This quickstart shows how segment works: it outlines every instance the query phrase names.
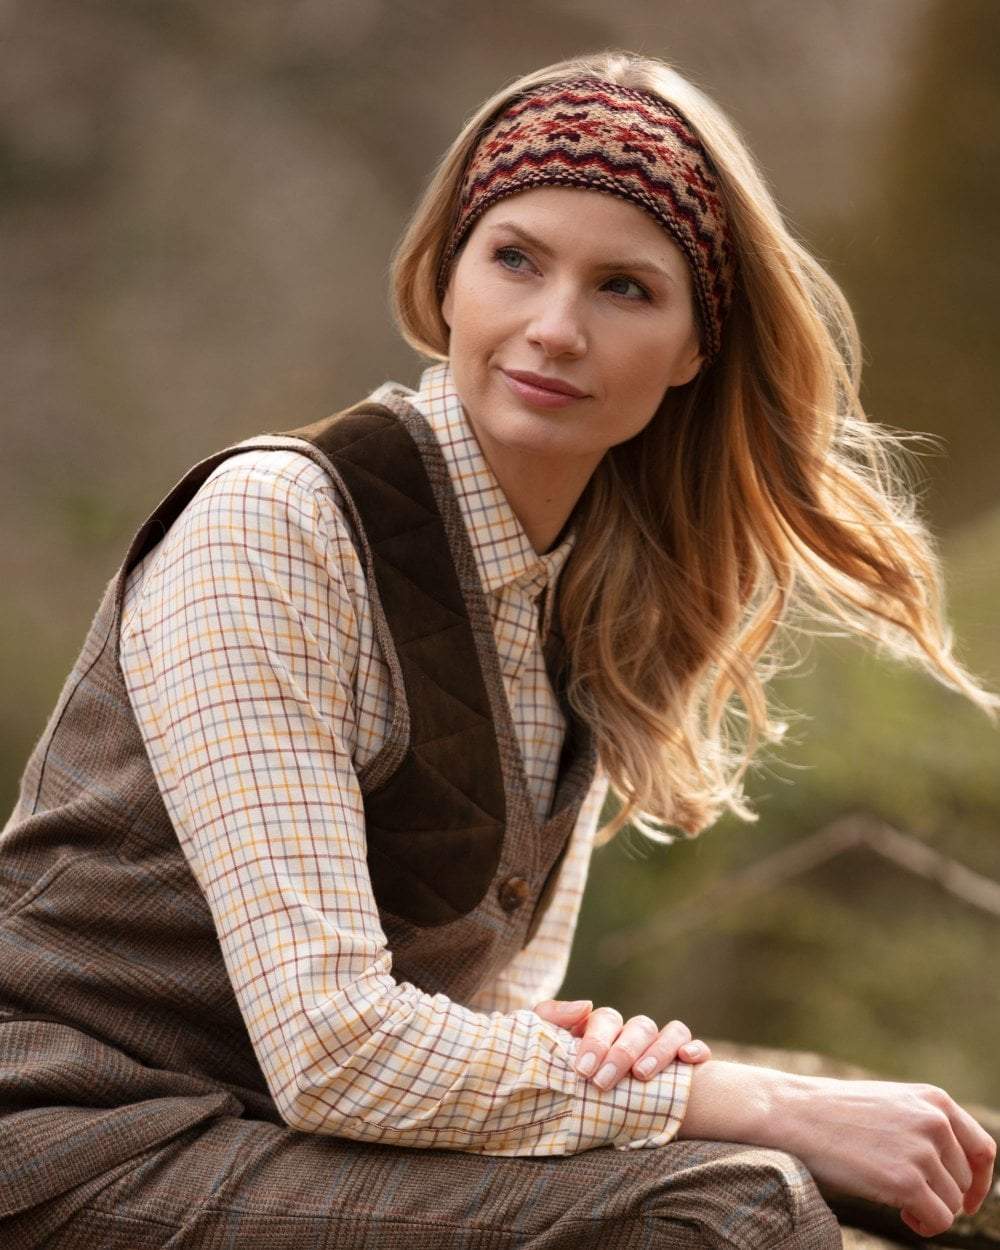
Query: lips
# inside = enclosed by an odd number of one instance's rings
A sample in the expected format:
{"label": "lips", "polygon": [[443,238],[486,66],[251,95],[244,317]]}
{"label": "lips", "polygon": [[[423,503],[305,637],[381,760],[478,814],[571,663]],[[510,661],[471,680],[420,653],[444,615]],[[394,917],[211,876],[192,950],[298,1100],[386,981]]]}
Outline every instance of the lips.
{"label": "lips", "polygon": [[586,392],[563,380],[542,375],[527,371],[504,369],[503,372],[513,379],[550,392],[576,397],[585,397]]}

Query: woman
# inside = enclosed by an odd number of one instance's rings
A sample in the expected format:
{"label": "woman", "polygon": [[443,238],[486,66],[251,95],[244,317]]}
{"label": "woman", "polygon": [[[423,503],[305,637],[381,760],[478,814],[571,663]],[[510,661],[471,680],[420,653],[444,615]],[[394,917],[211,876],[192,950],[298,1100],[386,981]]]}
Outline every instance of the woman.
{"label": "woman", "polygon": [[629,819],[655,839],[671,824],[695,836],[726,806],[750,818],[739,782],[757,743],[778,736],[762,697],[769,642],[784,617],[803,600],[909,654],[991,713],[997,704],[952,658],[937,607],[938,567],[909,499],[894,496],[889,436],[866,425],[857,399],[857,341],[850,313],[832,280],[790,237],[744,146],[716,106],[665,64],[608,52],[540,69],[485,102],[438,167],[394,258],[396,314],[407,341],[434,359],[416,391],[388,382],[357,406],[305,428],[249,439],[194,466],[135,535],[27,770],[0,852],[4,909],[0,940],[0,1224],[7,1246],[257,1246],[839,1246],[839,1230],[820,1190],[891,1203],[915,1232],[936,1233],[983,1201],[993,1169],[992,1139],[943,1091],[930,1086],[796,1077],[698,1056],[686,1026],[553,1000],[563,976],[601,806],[610,787],[623,802],[609,834]]}

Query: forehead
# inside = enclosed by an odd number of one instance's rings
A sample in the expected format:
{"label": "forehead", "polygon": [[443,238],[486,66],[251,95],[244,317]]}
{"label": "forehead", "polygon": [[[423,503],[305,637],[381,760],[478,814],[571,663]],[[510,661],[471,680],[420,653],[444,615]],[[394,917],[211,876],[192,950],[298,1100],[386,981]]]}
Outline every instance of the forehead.
{"label": "forehead", "polygon": [[686,261],[680,249],[664,228],[649,214],[632,202],[608,193],[583,188],[550,186],[521,191],[496,202],[485,211],[472,232],[498,233],[506,222],[526,230],[554,251],[571,253],[598,263],[613,254],[616,258],[626,250],[638,260],[646,259],[659,264],[674,274],[686,269]]}

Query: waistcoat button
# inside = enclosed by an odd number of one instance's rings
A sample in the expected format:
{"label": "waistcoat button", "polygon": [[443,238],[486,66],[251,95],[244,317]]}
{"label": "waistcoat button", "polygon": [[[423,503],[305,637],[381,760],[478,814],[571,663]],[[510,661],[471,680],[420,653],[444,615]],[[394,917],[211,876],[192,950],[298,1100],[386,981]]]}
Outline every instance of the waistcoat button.
{"label": "waistcoat button", "polygon": [[528,896],[530,891],[528,883],[523,877],[511,876],[498,885],[498,895],[501,907],[508,912],[512,912],[522,905]]}

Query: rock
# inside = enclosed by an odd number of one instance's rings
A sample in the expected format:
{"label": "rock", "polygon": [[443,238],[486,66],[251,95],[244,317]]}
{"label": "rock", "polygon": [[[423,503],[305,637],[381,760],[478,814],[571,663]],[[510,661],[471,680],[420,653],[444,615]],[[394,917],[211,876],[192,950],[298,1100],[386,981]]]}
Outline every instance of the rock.
{"label": "rock", "polygon": [[896,1250],[901,1243],[876,1236],[870,1233],[852,1227],[843,1227],[843,1244],[844,1250]]}

